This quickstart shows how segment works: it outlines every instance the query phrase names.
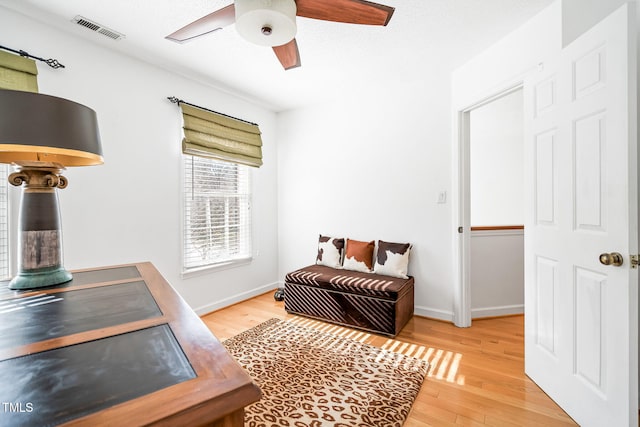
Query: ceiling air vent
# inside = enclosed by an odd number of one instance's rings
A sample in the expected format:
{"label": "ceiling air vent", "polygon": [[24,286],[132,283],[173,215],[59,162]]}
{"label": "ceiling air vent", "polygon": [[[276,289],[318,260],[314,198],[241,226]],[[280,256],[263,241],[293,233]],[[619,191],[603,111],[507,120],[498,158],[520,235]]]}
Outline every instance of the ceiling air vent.
{"label": "ceiling air vent", "polygon": [[79,15],[78,15],[73,18],[73,22],[86,28],[110,38],[115,40],[119,40],[125,37],[124,35],[116,31],[110,29],[90,20]]}

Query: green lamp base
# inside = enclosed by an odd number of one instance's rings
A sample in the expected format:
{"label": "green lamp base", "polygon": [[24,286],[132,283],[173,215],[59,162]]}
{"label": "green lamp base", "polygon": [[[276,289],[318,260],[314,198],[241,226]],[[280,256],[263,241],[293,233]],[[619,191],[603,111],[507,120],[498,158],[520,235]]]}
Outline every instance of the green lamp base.
{"label": "green lamp base", "polygon": [[48,287],[64,283],[72,280],[72,274],[65,269],[61,267],[56,269],[32,272],[26,271],[22,271],[11,280],[9,285],[9,289],[16,290],[39,289],[38,288]]}
{"label": "green lamp base", "polygon": [[22,187],[18,242],[18,274],[10,281],[9,289],[34,289],[52,286],[70,281],[73,276],[63,267],[62,256],[62,241],[61,224],[56,189],[67,187],[67,179],[59,173],[64,169],[60,164],[44,162],[16,162],[14,166],[16,171],[9,176],[9,182],[14,185]]}

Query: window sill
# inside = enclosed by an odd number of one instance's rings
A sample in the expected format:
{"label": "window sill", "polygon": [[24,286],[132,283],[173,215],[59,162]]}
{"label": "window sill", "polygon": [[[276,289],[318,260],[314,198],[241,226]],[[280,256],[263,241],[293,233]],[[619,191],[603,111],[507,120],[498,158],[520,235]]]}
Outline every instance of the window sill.
{"label": "window sill", "polygon": [[201,267],[197,267],[182,271],[181,276],[184,279],[200,276],[213,273],[219,271],[235,268],[251,264],[253,257],[234,260],[221,262],[219,263]]}

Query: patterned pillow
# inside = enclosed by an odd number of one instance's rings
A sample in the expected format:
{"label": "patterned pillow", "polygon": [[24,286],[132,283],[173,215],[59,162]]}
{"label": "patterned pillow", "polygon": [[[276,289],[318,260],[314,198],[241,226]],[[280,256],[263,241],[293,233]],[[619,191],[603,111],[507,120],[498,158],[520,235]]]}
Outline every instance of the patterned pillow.
{"label": "patterned pillow", "polygon": [[369,242],[365,242],[348,239],[347,238],[345,258],[343,264],[344,269],[363,272],[372,272],[373,262],[374,241]]}
{"label": "patterned pillow", "polygon": [[344,238],[335,238],[319,235],[318,252],[316,260],[316,264],[323,265],[335,268],[340,268],[342,264],[342,257],[345,244]]}
{"label": "patterned pillow", "polygon": [[374,269],[374,273],[407,279],[408,278],[407,274],[410,250],[412,249],[412,245],[408,243],[390,243],[379,240]]}

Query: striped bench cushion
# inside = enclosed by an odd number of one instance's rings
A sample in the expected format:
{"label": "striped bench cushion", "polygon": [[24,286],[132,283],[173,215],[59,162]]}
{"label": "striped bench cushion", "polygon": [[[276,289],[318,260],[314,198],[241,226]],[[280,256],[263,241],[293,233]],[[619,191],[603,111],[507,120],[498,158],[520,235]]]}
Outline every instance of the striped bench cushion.
{"label": "striped bench cushion", "polygon": [[285,282],[305,285],[347,293],[366,295],[394,300],[398,300],[398,295],[403,293],[407,286],[413,283],[413,277],[406,279],[370,273],[366,273],[347,270],[337,269],[320,265],[311,265],[289,273],[285,277]]}

